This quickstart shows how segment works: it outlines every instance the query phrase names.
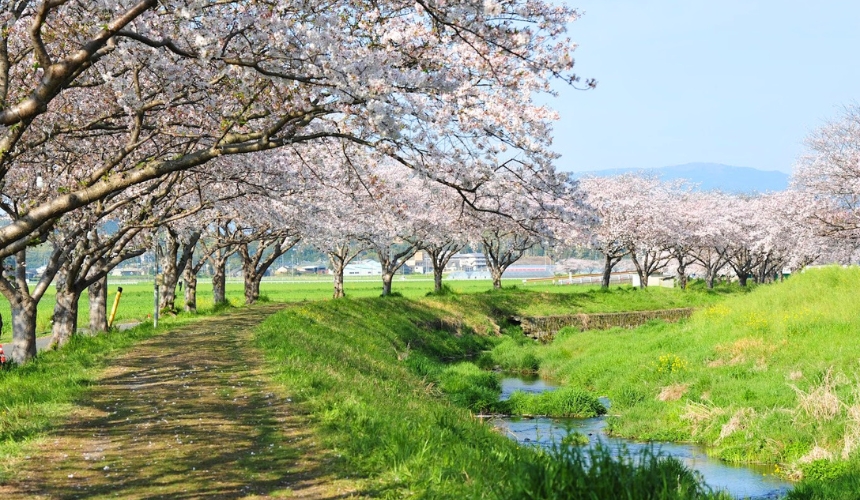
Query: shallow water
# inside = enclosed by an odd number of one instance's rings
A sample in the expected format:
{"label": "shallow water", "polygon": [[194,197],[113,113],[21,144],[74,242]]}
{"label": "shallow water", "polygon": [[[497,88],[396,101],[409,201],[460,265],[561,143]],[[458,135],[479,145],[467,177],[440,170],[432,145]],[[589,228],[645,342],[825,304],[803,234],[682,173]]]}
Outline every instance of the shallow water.
{"label": "shallow water", "polygon": [[[791,489],[791,484],[772,474],[773,466],[735,466],[707,456],[703,447],[690,444],[663,442],[644,443],[626,439],[607,436],[604,431],[605,417],[586,419],[561,419],[539,418],[530,419],[513,417],[496,419],[494,424],[505,430],[511,438],[524,443],[548,447],[558,442],[570,431],[577,431],[589,437],[590,447],[600,443],[615,451],[625,448],[635,457],[643,447],[652,446],[666,455],[675,457],[689,467],[701,473],[706,483],[715,490],[725,490],[737,498],[767,499],[779,498]],[[541,379],[511,377],[502,380],[502,399],[508,399],[511,393],[517,390],[534,393],[556,389]],[[601,399],[604,405],[609,406],[607,400]]]}

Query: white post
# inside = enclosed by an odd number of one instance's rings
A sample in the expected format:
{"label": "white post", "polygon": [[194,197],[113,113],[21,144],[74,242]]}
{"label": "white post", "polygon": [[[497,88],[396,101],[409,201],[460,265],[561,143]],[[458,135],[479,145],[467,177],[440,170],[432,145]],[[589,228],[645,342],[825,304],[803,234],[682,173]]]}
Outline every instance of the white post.
{"label": "white post", "polygon": [[155,265],[154,288],[154,300],[153,323],[153,327],[157,328],[158,324],[159,312],[159,267],[158,254],[157,229],[153,238],[154,244],[154,259]]}

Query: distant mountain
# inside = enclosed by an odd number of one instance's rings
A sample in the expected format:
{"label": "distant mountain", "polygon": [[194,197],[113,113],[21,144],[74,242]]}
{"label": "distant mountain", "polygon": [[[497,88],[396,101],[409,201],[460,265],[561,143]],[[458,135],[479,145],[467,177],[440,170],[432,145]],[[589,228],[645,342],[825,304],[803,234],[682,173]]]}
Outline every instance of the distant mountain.
{"label": "distant mountain", "polygon": [[747,167],[739,167],[713,163],[688,163],[688,164],[649,169],[626,168],[574,173],[575,177],[579,178],[591,175],[598,176],[612,176],[625,173],[643,171],[656,173],[663,180],[685,179],[696,185],[703,190],[720,190],[733,193],[767,192],[782,191],[788,187],[789,175],[778,171],[765,171]]}

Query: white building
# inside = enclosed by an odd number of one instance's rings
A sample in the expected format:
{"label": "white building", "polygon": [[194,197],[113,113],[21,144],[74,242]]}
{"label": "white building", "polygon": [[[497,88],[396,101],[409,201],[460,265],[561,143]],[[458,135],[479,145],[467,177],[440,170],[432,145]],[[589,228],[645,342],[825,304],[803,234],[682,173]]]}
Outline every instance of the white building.
{"label": "white building", "polygon": [[446,271],[464,271],[468,272],[483,271],[487,269],[487,263],[486,258],[483,253],[459,253],[452,256],[446,267]]}
{"label": "white building", "polygon": [[355,276],[382,276],[382,270],[381,265],[378,261],[370,259],[354,261],[353,262],[344,267],[344,277]]}
{"label": "white building", "polygon": [[433,264],[430,255],[425,250],[419,250],[409,259],[405,261],[405,266],[408,267],[411,272],[421,274],[429,273],[433,271]]}
{"label": "white building", "polygon": [[[674,276],[668,276],[658,273],[648,276],[648,287],[657,287],[674,288],[675,284]],[[632,287],[640,287],[641,282],[638,274],[634,273],[632,275]]]}

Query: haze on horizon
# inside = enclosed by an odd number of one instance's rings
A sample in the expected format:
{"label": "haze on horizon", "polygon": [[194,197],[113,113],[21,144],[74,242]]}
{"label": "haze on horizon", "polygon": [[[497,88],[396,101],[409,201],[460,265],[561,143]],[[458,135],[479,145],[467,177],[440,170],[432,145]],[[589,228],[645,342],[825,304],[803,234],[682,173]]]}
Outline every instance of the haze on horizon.
{"label": "haze on horizon", "polygon": [[599,80],[595,90],[579,91],[558,85],[559,98],[547,101],[562,116],[555,126],[554,149],[563,156],[556,163],[562,171],[589,171],[616,168],[655,168],[701,161],[791,173],[795,159],[803,150],[803,139],[813,130],[838,114],[844,105],[860,100],[860,66],[853,63],[860,48],[860,2],[844,0],[812,3],[789,0],[731,0],[721,3],[675,0],[569,0],[584,16],[570,26],[570,38],[579,45],[575,53],[577,75]]}

